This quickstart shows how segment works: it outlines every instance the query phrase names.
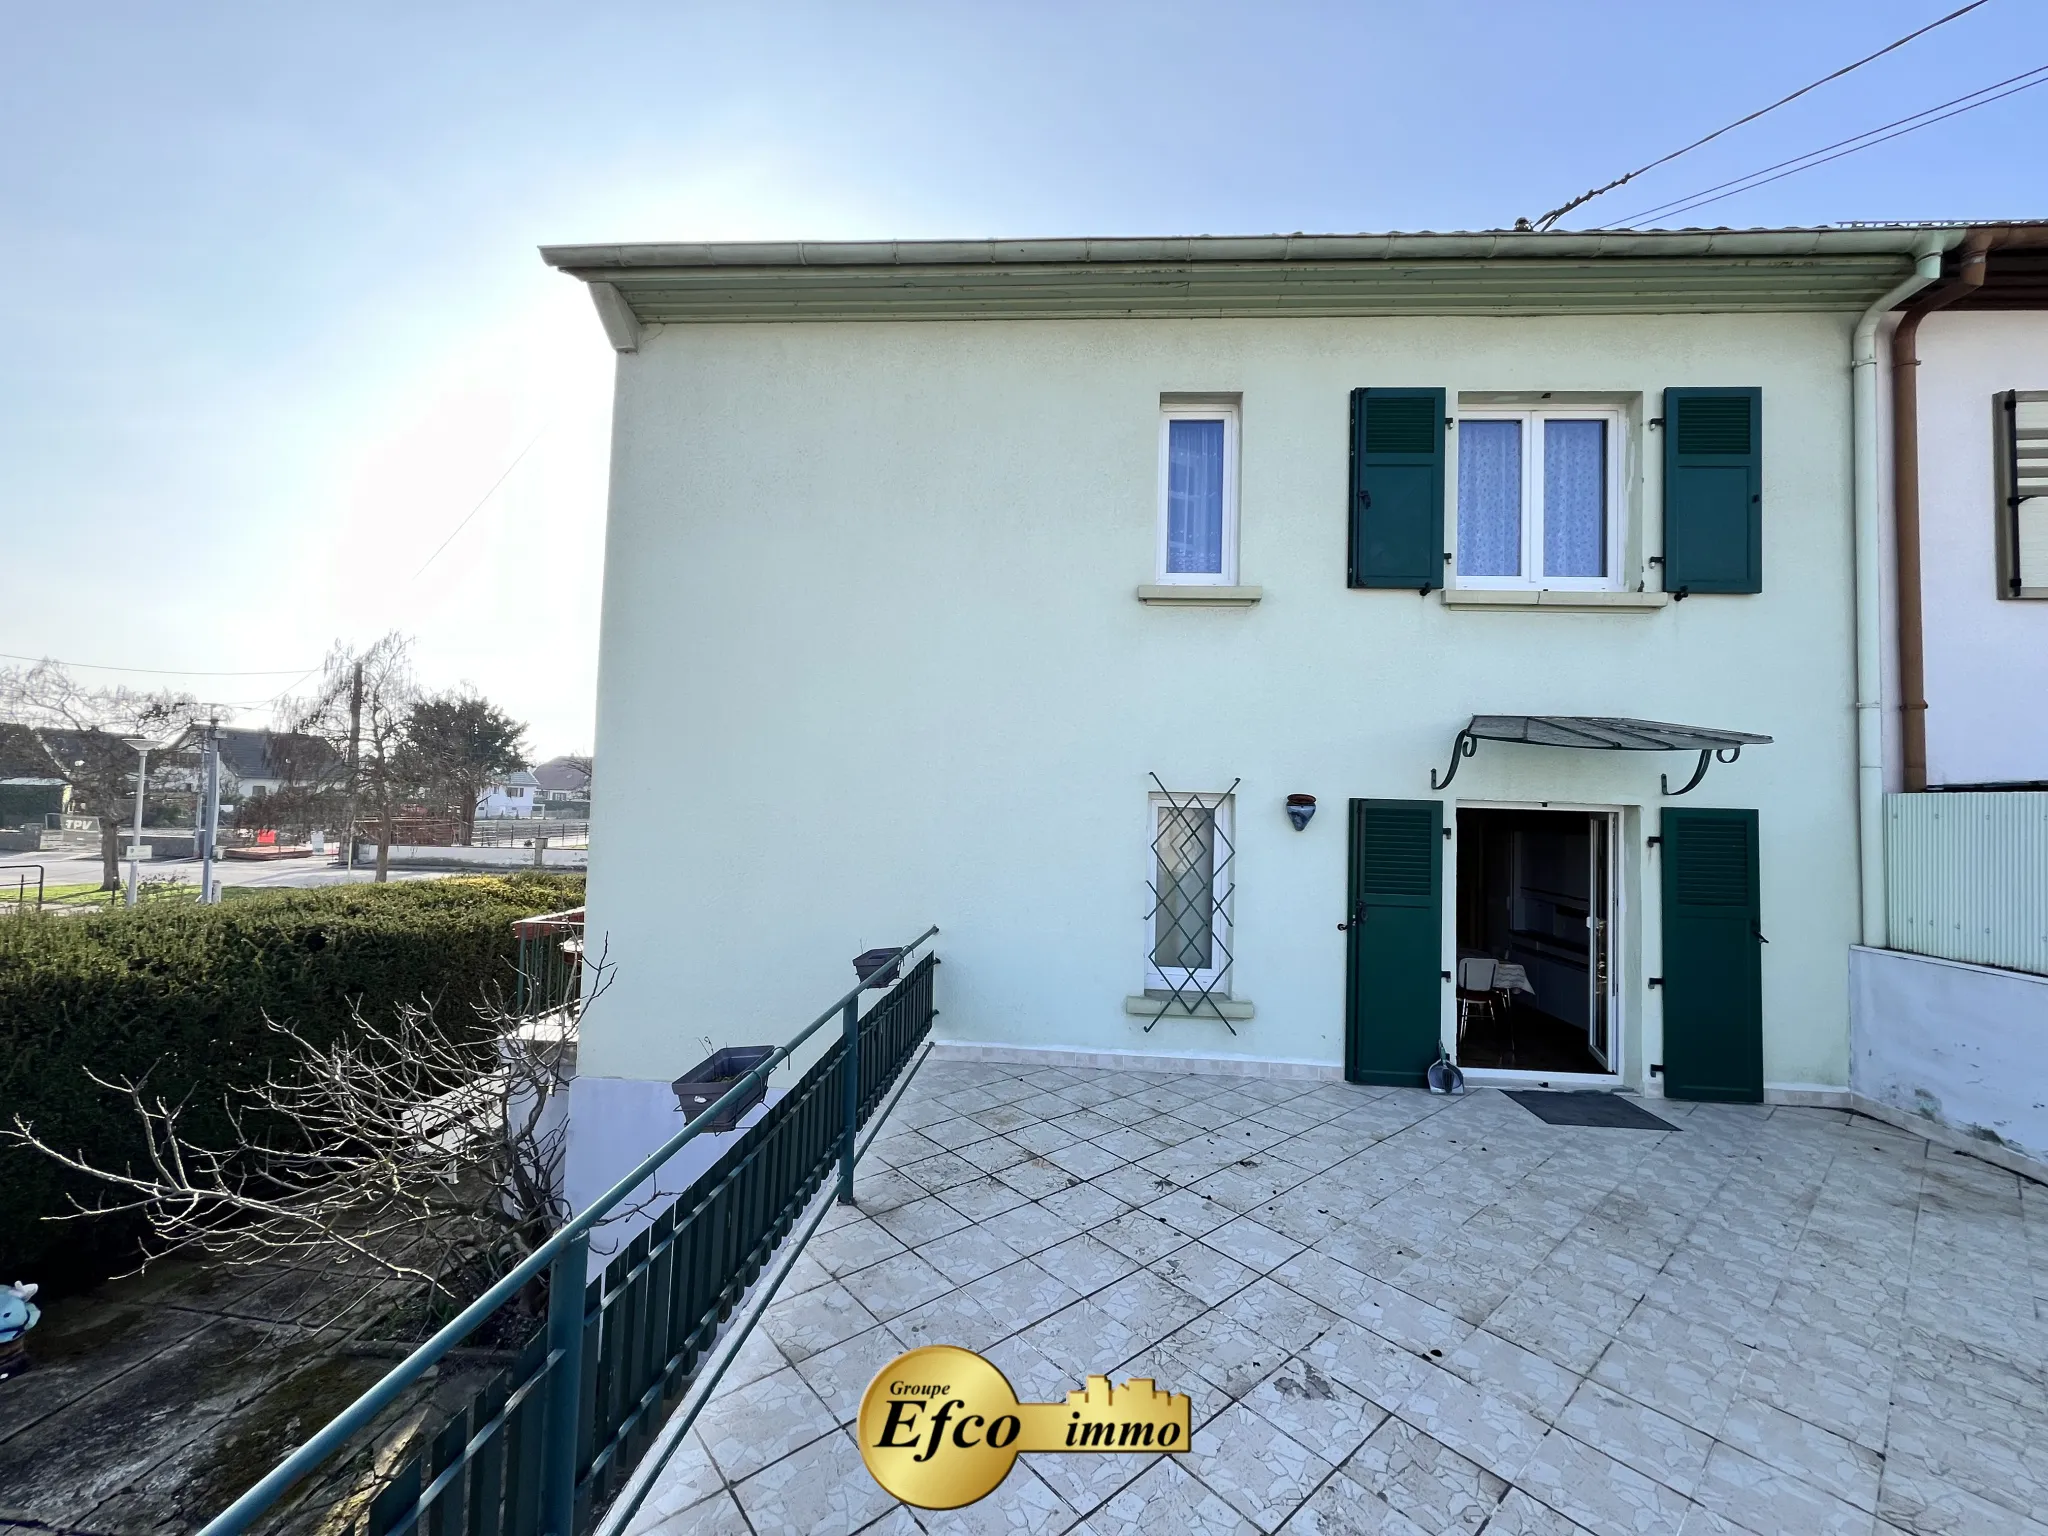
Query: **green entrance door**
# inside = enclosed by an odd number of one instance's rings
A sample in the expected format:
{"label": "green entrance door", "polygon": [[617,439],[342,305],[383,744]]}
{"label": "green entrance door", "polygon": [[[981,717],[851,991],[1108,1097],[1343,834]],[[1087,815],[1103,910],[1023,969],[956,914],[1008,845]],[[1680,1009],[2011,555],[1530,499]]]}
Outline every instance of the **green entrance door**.
{"label": "green entrance door", "polygon": [[1443,811],[1439,801],[1354,799],[1350,803],[1350,900],[1347,933],[1346,1078],[1353,1082],[1394,1086],[1426,1086],[1426,1070],[1438,1054],[1440,1041]]}
{"label": "green entrance door", "polygon": [[1758,862],[1758,818],[1754,809],[1666,809],[1661,813],[1665,1093],[1675,1099],[1754,1103],[1762,1101],[1761,944]]}

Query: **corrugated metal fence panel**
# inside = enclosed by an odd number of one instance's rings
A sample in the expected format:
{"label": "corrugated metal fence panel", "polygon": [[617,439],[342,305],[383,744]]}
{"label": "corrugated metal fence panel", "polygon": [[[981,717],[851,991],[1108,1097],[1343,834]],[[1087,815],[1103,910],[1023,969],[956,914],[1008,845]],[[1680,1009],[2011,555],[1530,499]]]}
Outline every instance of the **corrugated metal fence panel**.
{"label": "corrugated metal fence panel", "polygon": [[1971,963],[2048,974],[2048,791],[1888,794],[1886,850],[1890,940],[1895,949]]}

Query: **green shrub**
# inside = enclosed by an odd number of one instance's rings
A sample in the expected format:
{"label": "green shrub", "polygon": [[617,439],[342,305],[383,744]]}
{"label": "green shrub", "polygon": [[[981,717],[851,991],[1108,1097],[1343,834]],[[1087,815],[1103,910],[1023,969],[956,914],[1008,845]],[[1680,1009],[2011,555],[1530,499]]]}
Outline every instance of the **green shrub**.
{"label": "green shrub", "polygon": [[[457,1025],[494,985],[511,995],[517,948],[510,924],[521,917],[581,904],[582,879],[534,873],[285,891],[212,907],[168,903],[82,916],[0,917],[0,1123],[19,1115],[53,1145],[105,1168],[140,1167],[147,1154],[132,1110],[122,1097],[93,1085],[84,1068],[110,1079],[148,1075],[151,1088],[173,1102],[189,1096],[187,1123],[200,1144],[226,1145],[225,1099],[232,1089],[262,1081],[280,1051],[264,1017],[291,1021],[308,1038],[325,1044],[348,1028],[352,1003],[370,1011],[425,997],[447,1005],[440,1017]],[[31,1149],[0,1144],[0,1281],[34,1278],[67,1290],[132,1264],[144,1226],[124,1216],[58,1223],[45,1219],[73,1209],[67,1194],[93,1204],[109,1187],[65,1172]]]}

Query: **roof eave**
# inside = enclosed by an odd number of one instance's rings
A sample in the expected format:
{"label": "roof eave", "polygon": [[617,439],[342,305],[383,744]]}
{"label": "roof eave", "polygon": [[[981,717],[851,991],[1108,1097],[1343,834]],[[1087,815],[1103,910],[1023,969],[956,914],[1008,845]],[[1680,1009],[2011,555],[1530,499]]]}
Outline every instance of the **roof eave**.
{"label": "roof eave", "polygon": [[1237,317],[1859,310],[1896,283],[1920,249],[1959,242],[1964,227],[1824,229],[1541,235],[1514,233],[954,242],[716,243],[547,247],[543,259],[590,284],[609,337],[621,353],[637,350],[642,326],[698,322],[960,319]]}
{"label": "roof eave", "polygon": [[1965,226],[1948,227],[1820,228],[1532,233],[1513,231],[1315,235],[1144,237],[943,241],[758,242],[665,242],[543,246],[539,252],[547,264],[579,275],[676,267],[919,267],[1031,265],[1121,265],[1133,262],[1256,263],[1434,260],[1548,260],[1590,257],[1806,256],[1830,254],[1911,254],[1930,233],[1960,239]]}

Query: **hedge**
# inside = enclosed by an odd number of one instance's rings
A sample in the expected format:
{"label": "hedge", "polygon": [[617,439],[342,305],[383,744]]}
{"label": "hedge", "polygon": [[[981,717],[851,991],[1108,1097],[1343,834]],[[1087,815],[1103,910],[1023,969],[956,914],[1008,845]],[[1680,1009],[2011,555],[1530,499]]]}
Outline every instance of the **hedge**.
{"label": "hedge", "polygon": [[[85,916],[0,918],[0,1117],[22,1116],[49,1143],[107,1167],[142,1166],[145,1148],[130,1106],[86,1078],[85,1066],[110,1079],[149,1073],[152,1087],[173,1101],[189,1093],[188,1127],[202,1144],[226,1144],[225,1101],[234,1088],[260,1082],[283,1053],[266,1015],[323,1044],[348,1029],[353,1002],[370,1012],[424,997],[451,1005],[444,1017],[459,1022],[494,983],[510,993],[517,948],[510,925],[518,918],[581,904],[582,878],[533,874],[300,889],[212,907],[160,904]],[[17,1145],[0,1145],[0,1281],[38,1280],[64,1291],[133,1265],[145,1227],[135,1217],[56,1222],[45,1219],[73,1209],[69,1193],[90,1202],[108,1187],[64,1172],[42,1155]]]}

